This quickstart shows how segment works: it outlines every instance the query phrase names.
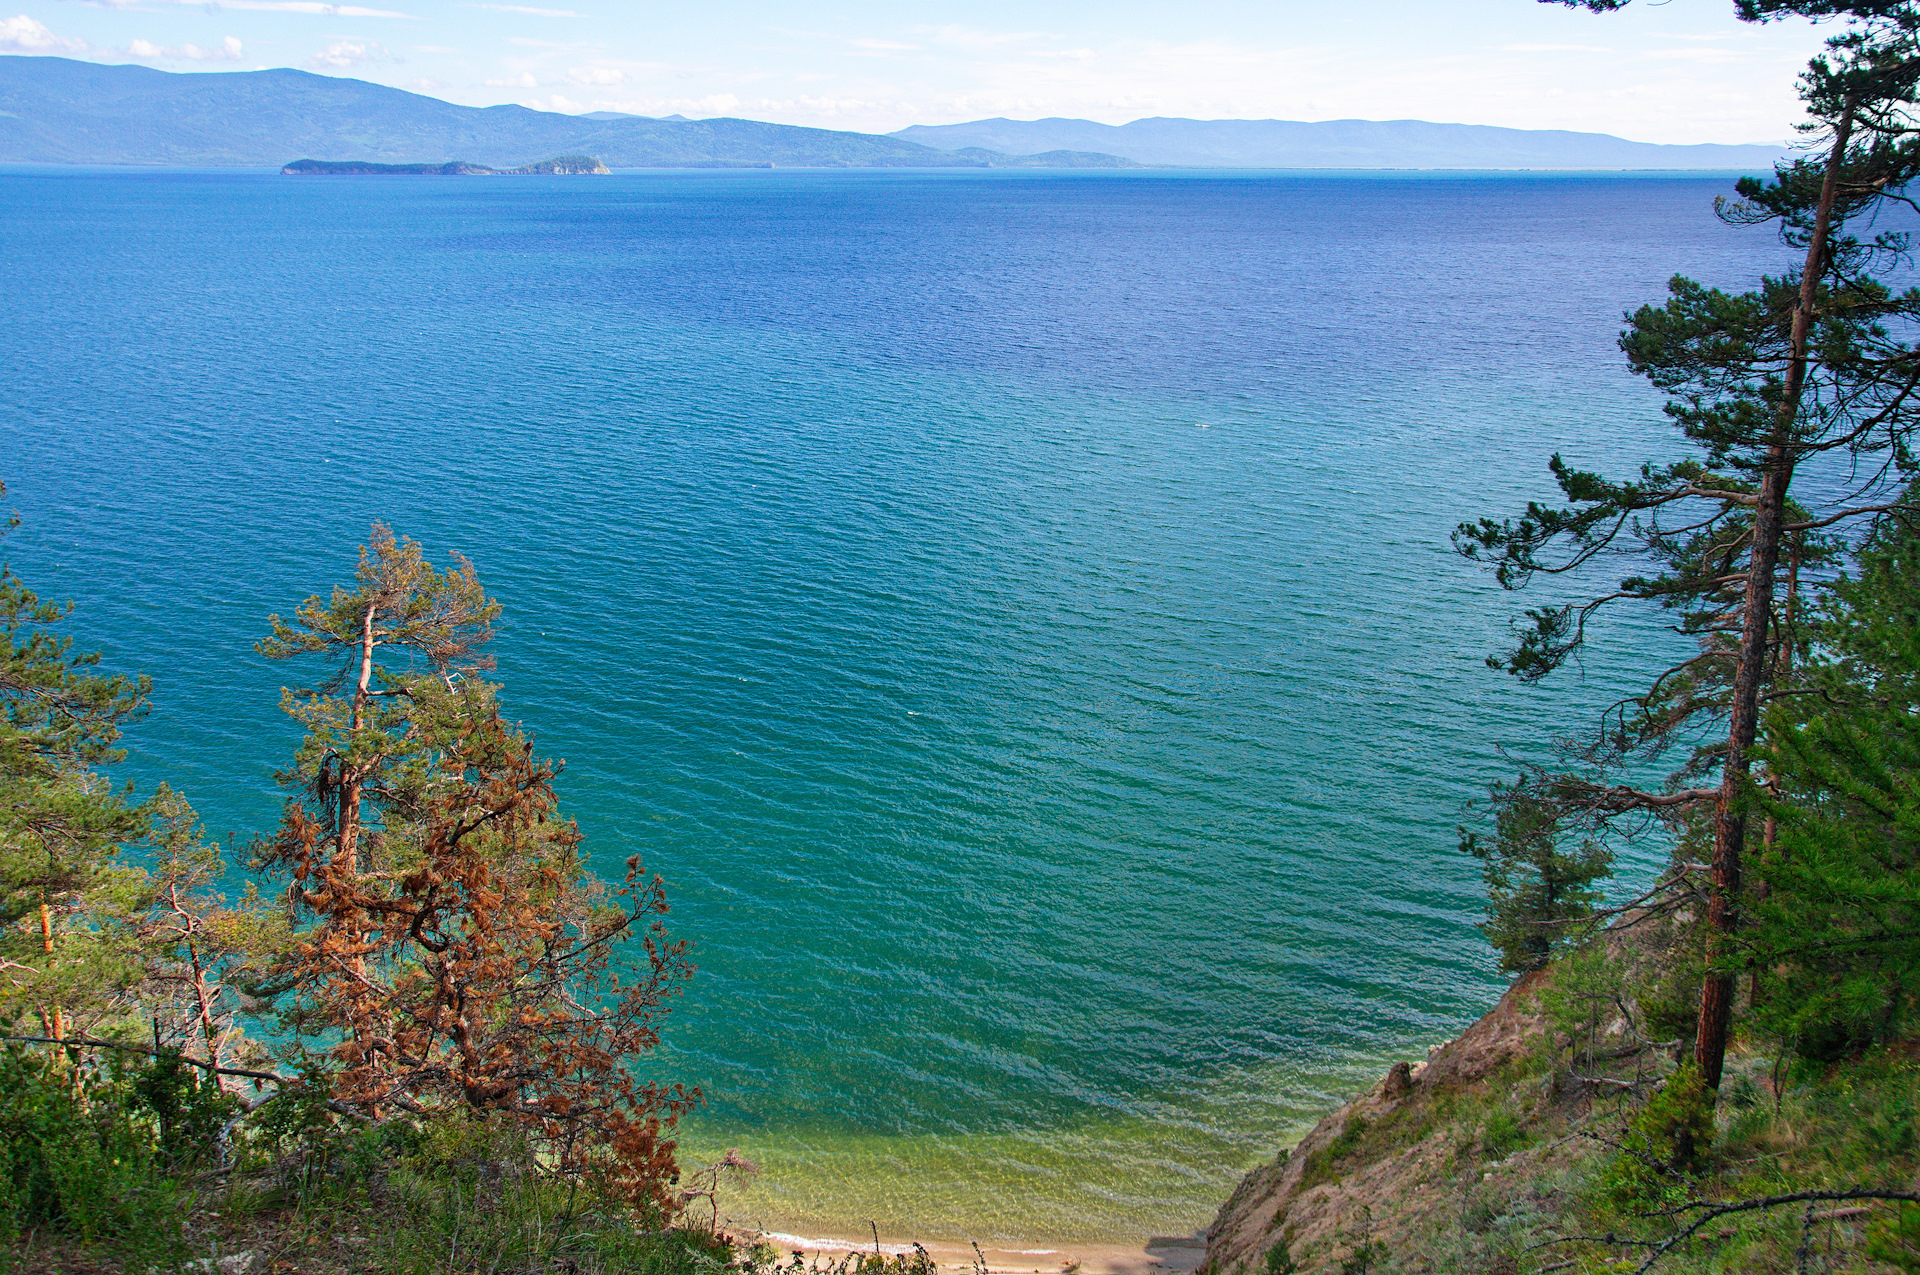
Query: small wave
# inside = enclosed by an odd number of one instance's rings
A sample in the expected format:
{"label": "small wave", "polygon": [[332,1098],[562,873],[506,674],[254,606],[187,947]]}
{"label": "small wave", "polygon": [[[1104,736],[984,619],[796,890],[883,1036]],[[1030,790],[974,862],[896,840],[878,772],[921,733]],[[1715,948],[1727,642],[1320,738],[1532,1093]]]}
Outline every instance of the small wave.
{"label": "small wave", "polygon": [[[766,1231],[760,1234],[759,1238],[786,1247],[825,1252],[864,1252],[876,1247],[869,1243],[827,1238],[809,1238],[781,1232]],[[884,1254],[900,1256],[912,1251],[912,1246],[880,1245],[879,1250]]]}

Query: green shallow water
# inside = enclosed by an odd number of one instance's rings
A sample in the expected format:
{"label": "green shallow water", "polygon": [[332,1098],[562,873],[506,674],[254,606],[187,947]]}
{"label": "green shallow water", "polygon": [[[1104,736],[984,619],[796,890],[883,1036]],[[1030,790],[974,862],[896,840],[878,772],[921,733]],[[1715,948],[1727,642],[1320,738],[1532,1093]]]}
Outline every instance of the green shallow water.
{"label": "green shallow water", "polygon": [[1224,1100],[1209,1120],[1195,1116],[1195,1102],[1157,1114],[1098,1117],[1000,1133],[861,1135],[789,1125],[767,1130],[732,1130],[719,1141],[697,1121],[682,1142],[683,1163],[695,1167],[714,1163],[729,1150],[742,1150],[760,1173],[727,1175],[718,1197],[720,1219],[740,1232],[764,1231],[812,1238],[859,1237],[870,1221],[887,1240],[976,1241],[987,1245],[1137,1243],[1154,1234],[1184,1234],[1202,1229],[1232,1191],[1244,1169],[1265,1159],[1386,1068],[1348,1059],[1338,1066],[1273,1068],[1267,1076],[1234,1077],[1233,1090],[1263,1095],[1258,1105]]}
{"label": "green shallow water", "polygon": [[1624,624],[1561,688],[1521,688],[1484,668],[1516,606],[1445,548],[1453,523],[1546,493],[1543,457],[1636,462],[1664,433],[1655,399],[1618,365],[1616,318],[1679,270],[1730,283],[1774,260],[1767,239],[1713,221],[1714,179],[767,173],[475,182],[281,181],[267,174],[1,170],[0,213],[10,276],[0,319],[0,469],[24,522],[6,552],[36,587],[77,601],[79,641],[156,678],[156,713],[131,735],[127,779],[182,787],[216,830],[248,837],[276,820],[272,773],[294,741],[276,706],[284,671],[251,654],[266,614],[343,578],[372,518],[473,559],[508,611],[496,649],[509,707],[567,767],[560,789],[603,872],[637,852],[663,874],[700,969],[649,1072],[703,1086],[709,1103],[683,1130],[693,1161],[737,1146],[767,1168],[725,1211],[773,1230],[1095,1242],[1196,1229],[1241,1174],[1396,1057],[1416,1057],[1490,1006],[1502,984],[1478,935],[1475,866],[1453,848],[1462,805],[1582,706],[1605,702],[1667,638]]}

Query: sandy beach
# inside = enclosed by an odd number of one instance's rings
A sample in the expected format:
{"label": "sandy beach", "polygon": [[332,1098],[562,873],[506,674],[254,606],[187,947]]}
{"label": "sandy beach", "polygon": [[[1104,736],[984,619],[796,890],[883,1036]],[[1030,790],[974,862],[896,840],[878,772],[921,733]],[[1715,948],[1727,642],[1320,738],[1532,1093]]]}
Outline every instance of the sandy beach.
{"label": "sandy beach", "polygon": [[[1196,1235],[1154,1237],[1142,1245],[981,1245],[977,1251],[971,1245],[948,1242],[919,1242],[943,1271],[972,1271],[983,1258],[987,1275],[1163,1275],[1188,1275],[1204,1263],[1204,1240]],[[857,1252],[875,1252],[876,1238],[811,1237],[771,1231],[759,1236],[785,1254],[793,1251],[829,1260]],[[912,1252],[913,1243],[881,1235],[877,1241],[878,1251],[888,1254]]]}

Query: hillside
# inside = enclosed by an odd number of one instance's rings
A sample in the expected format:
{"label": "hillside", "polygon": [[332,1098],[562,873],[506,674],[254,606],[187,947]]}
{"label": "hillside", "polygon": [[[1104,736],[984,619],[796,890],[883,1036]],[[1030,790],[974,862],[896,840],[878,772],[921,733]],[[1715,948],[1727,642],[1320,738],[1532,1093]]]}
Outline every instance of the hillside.
{"label": "hillside", "polygon": [[[284,69],[248,72],[173,74],[132,65],[103,65],[53,57],[0,56],[0,162],[281,167],[295,158],[404,164],[464,162],[506,170],[562,154],[592,154],[611,167],[921,167],[1054,166],[1059,158],[1011,159],[982,151],[959,155],[900,139],[737,119],[681,120],[571,116],[514,106],[467,107],[367,82]],[[1112,156],[1084,156],[1070,160],[1067,166],[1113,166]]]}
{"label": "hillside", "polygon": [[[1565,958],[1519,979],[1490,1013],[1417,1065],[1397,1064],[1380,1082],[1325,1117],[1293,1147],[1246,1176],[1206,1233],[1210,1275],[1351,1275],[1634,1271],[1654,1256],[1648,1275],[1810,1270],[1860,1271],[1920,1268],[1920,1209],[1903,1210],[1884,1195],[1912,1190],[1920,1160],[1915,1131],[1916,1071],[1910,1042],[1813,1067],[1744,1045],[1731,1055],[1719,1103],[1702,1111],[1696,1159],[1679,1169],[1673,1134],[1687,1098],[1674,1062],[1691,1042],[1686,1024],[1673,1022],[1673,975],[1685,957],[1675,929],[1657,924],[1650,933],[1622,926],[1597,950]],[[1782,1195],[1800,1198],[1713,1217],[1712,1202],[1748,1202]],[[1660,1247],[1703,1219],[1711,1223],[1662,1252]],[[1811,1250],[1819,1265],[1794,1265]]]}
{"label": "hillside", "polygon": [[1635,142],[1603,134],[1528,130],[1417,121],[1329,121],[1141,119],[1118,127],[1086,120],[1053,118],[1033,121],[993,119],[943,126],[910,126],[889,136],[943,149],[980,147],[1015,155],[1057,149],[1096,151],[1123,156],[1143,164],[1197,167],[1555,169],[1770,169],[1782,148],[1756,145],[1663,145]]}

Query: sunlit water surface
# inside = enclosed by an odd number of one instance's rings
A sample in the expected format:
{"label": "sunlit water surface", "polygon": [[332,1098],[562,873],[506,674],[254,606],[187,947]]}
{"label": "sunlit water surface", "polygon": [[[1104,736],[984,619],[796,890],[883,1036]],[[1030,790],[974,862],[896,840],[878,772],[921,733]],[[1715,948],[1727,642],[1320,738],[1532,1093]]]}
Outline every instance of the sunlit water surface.
{"label": "sunlit water surface", "polygon": [[1446,548],[1453,524],[1546,493],[1547,454],[1612,465],[1671,452],[1653,394],[1626,374],[1612,345],[1622,309],[1656,296],[1674,271],[1734,284],[1781,260],[1764,232],[1727,229],[1710,212],[1727,179],[1194,174],[648,173],[593,179],[299,179],[259,173],[0,169],[0,475],[24,521],[5,553],[45,594],[76,599],[79,641],[155,678],[157,711],[131,734],[126,778],[181,786],[219,833],[270,828],[294,734],[276,706],[289,671],[251,653],[266,615],[345,578],[371,519],[474,560],[507,609],[497,652],[510,708],[567,767],[561,793],[606,874],[636,852],[664,876],[700,968],[651,1073],[702,1085],[709,1102],[684,1131],[690,1160],[737,1146],[767,1170],[723,1212],[776,1229],[1026,1241],[1126,1240],[1202,1226],[1237,1179],[1346,1091],[1477,1017],[1502,987],[1475,923],[1476,866],[1454,849],[1462,805],[1570,718],[1628,685],[1663,641],[1657,629],[1614,627],[1581,672],[1531,691],[1484,667],[1518,605]]}

